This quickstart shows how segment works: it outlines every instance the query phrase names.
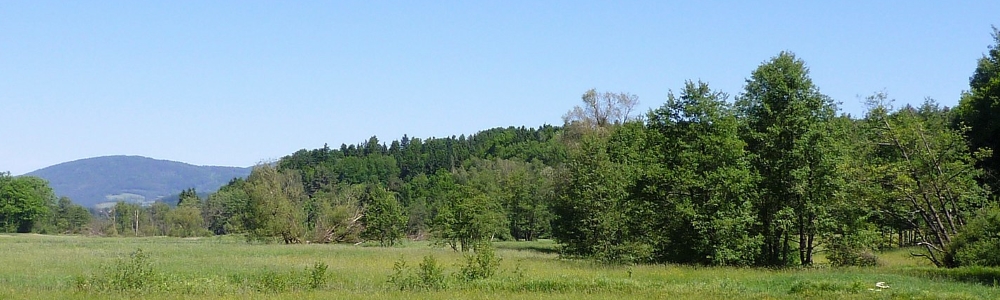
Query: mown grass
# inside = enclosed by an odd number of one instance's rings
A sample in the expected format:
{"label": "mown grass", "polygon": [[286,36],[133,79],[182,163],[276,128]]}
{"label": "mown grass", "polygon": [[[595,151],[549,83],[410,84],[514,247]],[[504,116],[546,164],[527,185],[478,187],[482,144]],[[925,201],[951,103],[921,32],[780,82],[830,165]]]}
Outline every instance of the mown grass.
{"label": "mown grass", "polygon": [[[1000,290],[993,284],[983,280],[962,281],[996,271],[963,269],[940,271],[927,266],[921,260],[908,258],[905,250],[882,254],[883,266],[874,268],[835,268],[823,267],[774,270],[750,268],[715,268],[667,265],[613,266],[583,260],[561,259],[556,254],[558,247],[550,241],[497,243],[497,253],[503,257],[500,272],[492,278],[467,282],[456,276],[463,259],[461,254],[423,242],[410,242],[391,248],[344,245],[248,245],[239,237],[218,237],[195,239],[165,238],[105,238],[70,236],[0,235],[0,299],[356,299],[360,298],[465,299],[779,299],[1000,299]],[[146,289],[131,291],[101,290],[85,286],[86,279],[98,279],[137,249],[143,250],[157,276]],[[402,291],[388,282],[396,262],[402,260],[412,267],[418,265],[425,256],[433,256],[446,269],[446,287],[440,290]],[[319,263],[327,266],[323,283],[317,286],[309,283]],[[875,289],[875,282],[886,282],[891,288]]]}

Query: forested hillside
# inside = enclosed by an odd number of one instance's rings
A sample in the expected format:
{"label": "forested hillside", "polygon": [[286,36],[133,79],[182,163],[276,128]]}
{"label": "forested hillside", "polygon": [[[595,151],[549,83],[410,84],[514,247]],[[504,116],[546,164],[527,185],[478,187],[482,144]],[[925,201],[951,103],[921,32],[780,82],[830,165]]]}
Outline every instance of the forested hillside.
{"label": "forested hillside", "polygon": [[203,192],[212,192],[235,177],[247,177],[250,168],[206,166],[197,166],[184,163],[137,156],[105,156],[78,160],[55,165],[31,172],[25,175],[40,177],[47,180],[57,195],[68,197],[78,203],[87,207],[93,207],[99,203],[129,200],[135,202],[152,202],[160,198],[175,195],[184,189],[193,188]]}

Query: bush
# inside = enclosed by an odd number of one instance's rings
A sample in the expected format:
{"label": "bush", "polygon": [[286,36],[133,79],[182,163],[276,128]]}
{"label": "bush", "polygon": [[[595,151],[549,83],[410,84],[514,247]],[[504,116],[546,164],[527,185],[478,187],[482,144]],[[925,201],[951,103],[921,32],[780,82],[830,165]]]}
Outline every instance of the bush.
{"label": "bush", "polygon": [[309,280],[308,285],[310,289],[317,289],[322,287],[326,284],[327,274],[328,265],[322,262],[316,262],[311,269],[307,269],[309,276]]}
{"label": "bush", "polygon": [[138,248],[135,252],[131,253],[127,259],[123,258],[117,260],[115,264],[110,267],[104,268],[102,274],[96,276],[76,278],[75,284],[78,289],[89,291],[114,291],[137,292],[146,291],[157,287],[161,282],[162,277],[153,270],[152,264],[149,260],[149,256]]}
{"label": "bush", "polygon": [[879,244],[877,240],[878,235],[871,231],[861,231],[852,235],[844,236],[842,235],[827,237],[827,258],[833,266],[840,267],[852,266],[869,267],[878,265],[878,258],[874,251],[874,246]]}
{"label": "bush", "polygon": [[994,206],[984,209],[972,219],[968,223],[953,240],[945,257],[945,264],[950,267],[969,266],[994,267],[1000,266],[1000,246],[1000,207]]}
{"label": "bush", "polygon": [[470,281],[489,278],[495,275],[500,265],[502,258],[496,255],[495,249],[490,243],[482,243],[474,247],[474,254],[465,254],[465,264],[461,266],[460,274],[461,280]]}
{"label": "bush", "polygon": [[439,264],[433,256],[428,255],[423,258],[423,260],[415,271],[410,269],[401,257],[394,265],[394,273],[390,277],[388,281],[400,290],[439,290],[446,287],[445,275],[443,266]]}

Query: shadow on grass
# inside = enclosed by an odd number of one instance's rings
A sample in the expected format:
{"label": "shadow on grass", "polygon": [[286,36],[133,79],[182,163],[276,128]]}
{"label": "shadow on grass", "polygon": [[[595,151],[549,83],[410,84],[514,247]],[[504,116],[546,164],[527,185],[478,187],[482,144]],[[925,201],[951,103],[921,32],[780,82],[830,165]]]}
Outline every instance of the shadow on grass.
{"label": "shadow on grass", "polygon": [[960,268],[919,268],[909,269],[908,273],[919,276],[934,279],[942,279],[963,282],[986,285],[995,287],[1000,285],[1000,268],[978,267],[962,267]]}

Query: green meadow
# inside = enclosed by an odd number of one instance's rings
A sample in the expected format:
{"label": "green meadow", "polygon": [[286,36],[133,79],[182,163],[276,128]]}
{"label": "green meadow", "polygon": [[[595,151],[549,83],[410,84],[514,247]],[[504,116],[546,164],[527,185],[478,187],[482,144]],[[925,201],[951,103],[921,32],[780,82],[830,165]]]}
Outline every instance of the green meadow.
{"label": "green meadow", "polygon": [[[823,267],[778,269],[679,266],[675,265],[603,265],[591,261],[560,258],[552,241],[497,243],[497,254],[502,257],[499,272],[489,279],[463,280],[458,274],[465,260],[462,254],[424,242],[409,242],[397,247],[383,248],[364,245],[302,245],[248,244],[240,237],[182,238],[161,237],[143,238],[109,238],[76,236],[0,235],[0,299],[355,299],[359,298],[454,299],[818,299],[997,299],[1000,294],[994,283],[976,283],[977,274],[992,270],[966,270],[964,277],[961,270],[938,270],[902,251],[880,254],[881,266],[872,268],[837,268]],[[396,266],[403,262],[413,274],[424,258],[433,256],[441,272],[441,285],[435,288],[400,290],[400,286],[389,279],[398,273]],[[132,256],[138,248],[146,257],[139,272],[131,268],[137,263]],[[876,288],[876,282],[884,282],[889,288]],[[128,282],[129,278],[141,278],[143,282]],[[116,276],[125,282],[109,283]],[[122,288],[123,283],[137,286]]]}

